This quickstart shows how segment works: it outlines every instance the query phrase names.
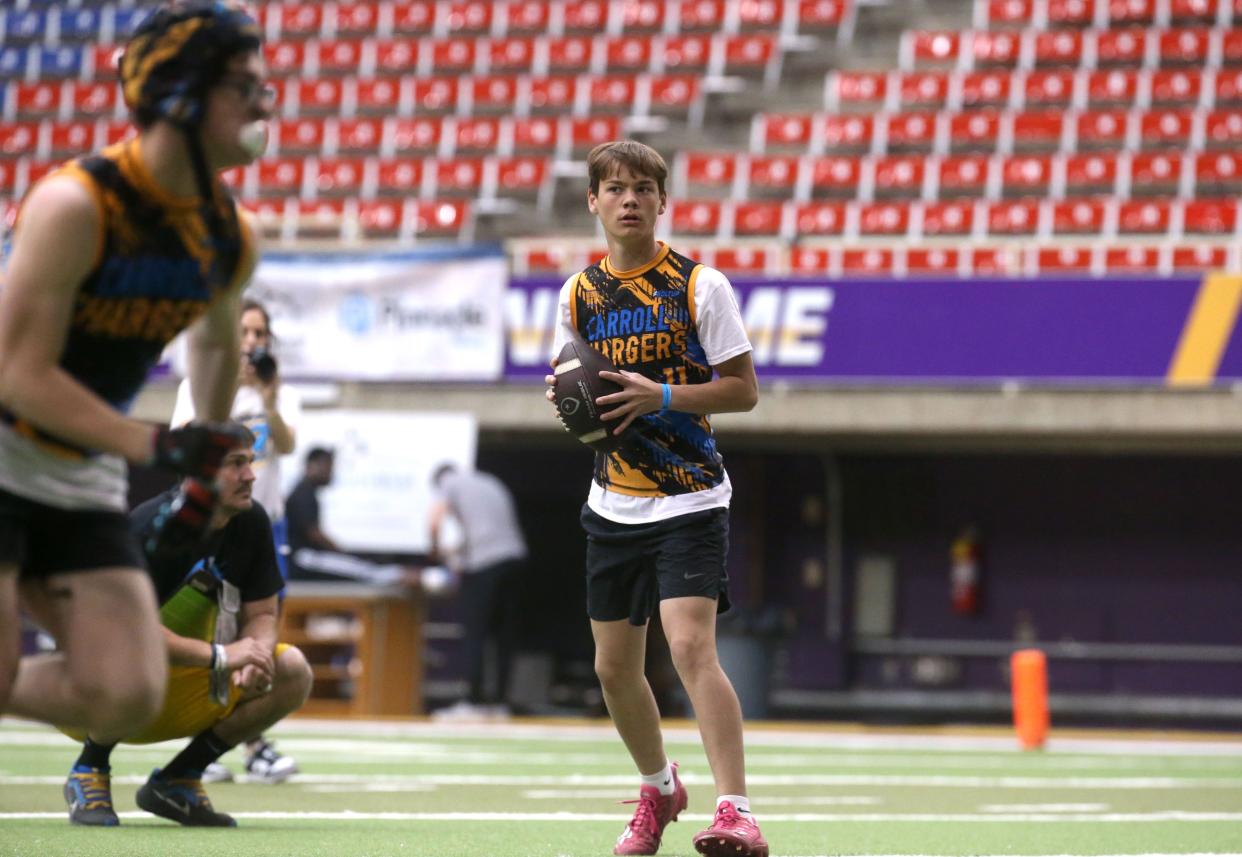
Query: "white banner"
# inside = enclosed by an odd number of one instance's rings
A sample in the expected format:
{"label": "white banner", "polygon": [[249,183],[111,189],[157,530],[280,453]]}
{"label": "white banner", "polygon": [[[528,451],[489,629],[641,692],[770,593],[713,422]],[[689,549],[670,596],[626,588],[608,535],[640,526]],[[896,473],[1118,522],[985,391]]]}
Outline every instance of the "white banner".
{"label": "white banner", "polygon": [[282,378],[291,380],[344,379],[387,381],[487,381],[502,378],[504,351],[503,299],[508,283],[507,262],[499,248],[448,248],[379,255],[265,254],[246,294],[266,305],[278,338],[276,352]]}
{"label": "white banner", "polygon": [[460,469],[473,469],[476,455],[477,427],[474,416],[466,413],[417,413],[351,410],[309,411],[304,412],[297,429],[297,448],[283,469],[286,496],[302,477],[306,453],[315,446],[334,450],[334,482],[319,491],[322,530],[346,550],[363,552],[425,553],[429,548],[428,516],[435,495],[431,479],[439,465],[450,462]]}

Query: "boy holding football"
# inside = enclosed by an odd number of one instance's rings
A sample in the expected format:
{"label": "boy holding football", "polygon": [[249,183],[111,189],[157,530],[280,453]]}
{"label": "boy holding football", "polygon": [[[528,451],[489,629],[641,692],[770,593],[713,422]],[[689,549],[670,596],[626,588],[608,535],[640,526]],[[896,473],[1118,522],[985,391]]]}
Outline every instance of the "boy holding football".
{"label": "boy holding football", "polygon": [[[665,210],[667,165],[654,149],[632,140],[598,145],[588,156],[588,208],[601,221],[610,254],[568,280],[561,291],[554,355],[574,335],[611,357],[620,371],[599,373],[622,389],[597,399],[603,418],[622,441],[615,451],[596,453],[594,477],[580,520],[587,535],[588,612],[596,648],[595,666],[610,714],[642,777],[637,809],[613,849],[616,855],[655,855],[665,828],[687,804],[686,792],[665,753],[657,705],[643,670],[648,620],[657,608],[676,669],[694,708],[718,795],[714,822],[693,839],[697,851],[710,857],[768,857],[768,848],[753,817],[746,793],[741,711],[735,692],[718,661],[715,636],[716,614],[729,608],[726,567],[731,486],[713,438],[708,414],[752,410],[758,398],[750,345],[730,283],[720,272],[682,256],[655,238],[656,219]],[[670,348],[645,348],[642,338],[653,333]],[[549,400],[556,379],[549,375]]]}

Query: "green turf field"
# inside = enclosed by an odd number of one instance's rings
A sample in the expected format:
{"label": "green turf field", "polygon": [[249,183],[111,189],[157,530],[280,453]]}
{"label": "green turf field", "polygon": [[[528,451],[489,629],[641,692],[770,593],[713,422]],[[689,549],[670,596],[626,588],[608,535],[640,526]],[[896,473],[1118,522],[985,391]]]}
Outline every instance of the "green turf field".
{"label": "green turf field", "polygon": [[[114,798],[123,823],[120,829],[75,829],[67,823],[60,788],[77,749],[68,739],[40,726],[11,720],[0,723],[0,857],[88,857],[92,855],[272,857],[347,855],[351,857],[582,857],[608,855],[630,812],[616,802],[634,796],[637,786],[628,759],[607,724],[587,721],[453,726],[424,723],[338,723],[294,720],[273,732],[281,750],[297,758],[304,773],[280,787],[240,783],[209,786],[215,806],[239,818],[238,830],[189,831],[136,810],[133,794],[151,768],[163,764],[181,744],[119,748],[114,755]],[[778,728],[766,724],[749,732],[750,792],[773,855],[1122,855],[1242,853],[1242,739],[1186,740],[1055,735],[1047,751],[1023,753],[1006,733]],[[710,776],[693,731],[680,724],[670,732],[669,756],[680,761],[690,796],[689,811],[666,832],[662,855],[693,855],[691,836],[705,826],[714,803]],[[238,752],[225,760],[240,771]]]}

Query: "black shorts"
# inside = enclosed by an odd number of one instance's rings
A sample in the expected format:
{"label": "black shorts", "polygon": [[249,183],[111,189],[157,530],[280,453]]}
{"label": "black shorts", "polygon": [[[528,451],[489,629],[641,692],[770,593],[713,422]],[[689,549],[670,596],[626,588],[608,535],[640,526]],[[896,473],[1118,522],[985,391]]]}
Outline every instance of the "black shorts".
{"label": "black shorts", "polygon": [[587,534],[587,611],[590,618],[597,621],[627,620],[636,627],[647,623],[660,600],[698,595],[717,601],[717,612],[728,611],[730,604],[727,588],[728,510],[723,507],[691,513],[647,524],[627,525],[609,521],[583,505],[581,523]]}
{"label": "black shorts", "polygon": [[67,510],[49,506],[0,490],[0,566],[17,564],[22,579],[39,578],[69,572],[119,568],[145,569],[145,562],[138,545],[129,528],[127,518],[123,513],[97,510]]}

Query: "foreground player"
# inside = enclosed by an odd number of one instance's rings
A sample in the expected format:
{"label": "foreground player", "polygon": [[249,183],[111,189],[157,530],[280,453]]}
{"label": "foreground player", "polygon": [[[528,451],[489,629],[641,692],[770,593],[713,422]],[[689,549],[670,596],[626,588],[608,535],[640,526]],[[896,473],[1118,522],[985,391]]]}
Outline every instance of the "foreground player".
{"label": "foreground player", "polygon": [[[300,650],[277,642],[277,594],[284,584],[277,568],[268,515],[251,497],[255,480],[253,435],[226,455],[216,480],[219,501],[213,513],[206,542],[148,554],[149,570],[161,604],[161,620],[172,669],[162,713],[150,727],[124,738],[124,743],[145,744],[192,736],[194,740],[162,769],[156,769],[136,795],[140,808],[187,826],[235,827],[233,817],[215,811],[201,784],[204,769],[237,744],[250,740],[303,705],[312,684],[311,670]],[[115,742],[74,734],[85,743],[64,787],[71,823],[115,827],[119,822],[110,797],[110,758]],[[168,495],[144,502],[130,513],[130,524],[140,544],[151,544],[154,528]]]}
{"label": "foreground player", "polygon": [[757,402],[757,384],[749,343],[729,281],[719,272],[680,255],[654,238],[656,223],[665,206],[666,163],[656,151],[633,140],[601,144],[589,154],[588,208],[601,222],[610,252],[606,258],[569,279],[562,288],[554,354],[574,334],[608,355],[622,371],[600,373],[624,390],[598,399],[604,419],[614,420],[617,433],[633,428],[618,451],[596,455],[594,479],[580,519],[587,534],[588,611],[596,647],[596,668],[610,714],[642,777],[637,810],[613,848],[616,855],[655,855],[665,828],[687,806],[686,792],[665,753],[656,702],[643,671],[647,624],[657,604],[675,667],[694,707],[718,795],[714,822],[693,840],[702,854],[767,857],[768,848],[752,815],[746,794],[741,712],[737,697],[716,656],[715,614],[728,608],[726,561],[731,486],[710,430],[707,414],[751,410]]}
{"label": "foreground player", "polygon": [[[255,263],[255,237],[215,173],[255,159],[271,106],[263,97],[259,33],[254,21],[227,3],[168,3],[149,16],[126,46],[119,76],[140,135],[63,167],[35,186],[22,205],[0,301],[0,711],[89,730],[103,740],[117,740],[159,712],[168,669],[153,594],[124,518],[127,490],[126,461],[162,465],[209,482],[236,438],[205,425],[163,432],[124,416],[168,341],[190,325],[190,364],[201,418],[227,420],[237,375],[239,294]],[[19,664],[18,599],[58,641],[59,655]]]}

